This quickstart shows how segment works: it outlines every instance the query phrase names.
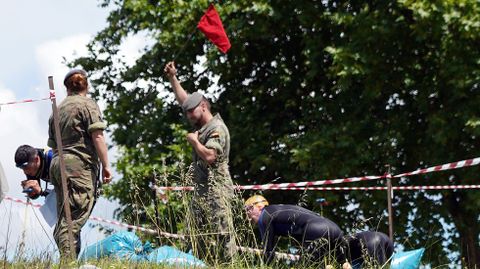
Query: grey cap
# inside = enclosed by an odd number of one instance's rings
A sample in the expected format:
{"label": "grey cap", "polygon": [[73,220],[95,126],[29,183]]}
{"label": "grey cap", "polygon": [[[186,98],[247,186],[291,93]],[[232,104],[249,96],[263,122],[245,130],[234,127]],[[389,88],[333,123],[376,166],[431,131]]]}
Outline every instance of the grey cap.
{"label": "grey cap", "polygon": [[80,74],[86,77],[87,77],[87,75],[86,71],[85,71],[81,69],[73,69],[67,73],[64,79],[64,84],[66,87],[66,82],[72,75],[76,74]]}
{"label": "grey cap", "polygon": [[187,96],[182,105],[183,110],[186,111],[197,107],[203,99],[204,97],[201,93],[197,92],[195,92]]}

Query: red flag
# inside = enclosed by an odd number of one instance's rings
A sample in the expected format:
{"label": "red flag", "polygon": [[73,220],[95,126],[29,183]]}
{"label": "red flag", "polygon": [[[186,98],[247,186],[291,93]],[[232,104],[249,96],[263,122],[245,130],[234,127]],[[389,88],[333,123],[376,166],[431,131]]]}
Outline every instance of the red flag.
{"label": "red flag", "polygon": [[202,17],[199,22],[197,28],[204,33],[206,37],[214,43],[218,48],[218,49],[224,53],[226,53],[231,46],[230,42],[223,27],[222,22],[213,4],[210,4],[209,8]]}

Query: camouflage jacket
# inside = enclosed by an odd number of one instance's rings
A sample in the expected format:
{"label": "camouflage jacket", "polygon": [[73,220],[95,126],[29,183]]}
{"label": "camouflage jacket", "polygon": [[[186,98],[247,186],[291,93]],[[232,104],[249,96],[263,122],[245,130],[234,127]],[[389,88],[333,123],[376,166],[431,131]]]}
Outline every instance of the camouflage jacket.
{"label": "camouflage jacket", "polygon": [[214,149],[216,153],[216,160],[210,167],[205,161],[201,159],[195,151],[193,153],[193,162],[195,177],[205,180],[208,176],[209,168],[214,170],[221,175],[229,177],[228,168],[230,145],[230,137],[228,129],[219,114],[216,114],[208,123],[199,129],[199,140],[201,144],[210,149]]}
{"label": "camouflage jacket", "polygon": [[[99,165],[99,159],[91,137],[91,132],[98,130],[104,130],[107,125],[103,122],[100,110],[97,104],[90,98],[78,95],[72,95],[66,97],[61,103],[58,108],[59,112],[59,121],[61,137],[62,137],[63,151],[66,154],[73,154],[78,156],[87,164]],[[57,145],[55,134],[55,129],[52,115],[49,120],[49,131],[48,146],[56,151]]]}

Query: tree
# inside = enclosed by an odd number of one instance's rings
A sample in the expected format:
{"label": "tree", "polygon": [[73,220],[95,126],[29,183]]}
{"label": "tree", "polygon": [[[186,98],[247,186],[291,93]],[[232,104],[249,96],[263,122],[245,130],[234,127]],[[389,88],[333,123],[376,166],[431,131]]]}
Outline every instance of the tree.
{"label": "tree", "polygon": [[[221,113],[231,132],[231,172],[237,184],[266,183],[276,179],[280,182],[288,182],[383,174],[388,163],[394,173],[476,157],[479,152],[479,119],[480,7],[476,1],[316,1],[293,1],[241,0],[220,2],[216,5],[233,46],[227,55],[221,55],[194,27],[208,5],[208,1],[166,1],[126,0],[122,1],[103,1],[102,6],[112,6],[107,25],[89,45],[90,56],[75,60],[71,65],[80,65],[98,78],[92,81],[96,96],[108,102],[105,116],[112,128],[113,139],[125,154],[117,167],[124,177],[111,188],[110,197],[119,199],[121,204],[128,205],[129,179],[135,174],[141,189],[146,189],[155,167],[176,173],[180,154],[188,161],[188,146],[178,131],[189,127],[172,124],[181,122],[181,111],[171,100],[167,82],[163,77],[163,65],[175,55],[184,87],[189,90],[202,89],[215,101],[214,108]],[[449,262],[448,252],[459,251],[468,267],[480,263],[479,193],[474,191],[457,190],[437,192],[397,192],[394,200],[396,241],[413,248],[427,246],[427,262],[435,265]],[[271,201],[289,203],[303,201],[310,207],[315,207],[315,200],[321,196],[333,204],[325,215],[351,231],[359,219],[373,217],[368,227],[386,231],[386,193],[367,192],[288,194],[273,191],[264,193]],[[464,169],[395,180],[395,185],[434,184],[473,184],[479,168]],[[143,33],[153,40],[132,67],[118,59],[120,45],[127,37]],[[131,213],[127,206],[122,211],[124,215]],[[365,185],[384,184],[380,180]],[[177,177],[170,177],[167,182],[173,183]]]}

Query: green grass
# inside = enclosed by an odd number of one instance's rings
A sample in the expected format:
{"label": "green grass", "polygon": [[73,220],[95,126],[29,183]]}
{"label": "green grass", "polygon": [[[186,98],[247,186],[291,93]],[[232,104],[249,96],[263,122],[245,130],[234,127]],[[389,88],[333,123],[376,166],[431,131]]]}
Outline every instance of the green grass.
{"label": "green grass", "polygon": [[[190,239],[189,241],[149,235],[136,232],[143,242],[148,241],[156,243],[157,247],[161,245],[168,245],[173,246],[182,251],[187,252],[194,246],[198,246],[199,233],[205,232],[204,227],[195,226],[195,217],[191,211],[192,197],[191,192],[168,192],[169,201],[166,205],[160,203],[156,205],[160,212],[160,220],[155,217],[155,209],[150,200],[143,195],[139,186],[132,184],[131,197],[133,212],[122,221],[139,225],[139,219],[146,219],[147,227],[156,230],[187,235]],[[107,258],[85,262],[57,263],[53,262],[54,253],[41,253],[34,256],[42,258],[25,259],[19,254],[12,263],[0,259],[0,268],[78,268],[86,264],[95,266],[102,269],[110,268],[186,268],[177,266],[161,265],[144,262],[130,262],[122,260]],[[260,256],[256,254],[235,252],[232,259],[225,259],[225,253],[219,253],[219,247],[210,247],[202,260],[209,265],[209,268],[238,268],[242,269],[259,268],[321,268],[328,264],[332,265],[336,268],[341,268],[340,265],[325,261],[319,264],[306,264],[299,262],[289,264],[284,260],[277,260],[269,266],[264,265]],[[229,225],[230,239],[238,246],[261,249],[260,242],[257,241],[256,229],[247,219],[243,204],[242,193],[237,192],[232,202],[232,210],[229,217],[232,221]],[[284,237],[280,242],[276,251],[283,252],[289,247],[294,246],[298,247],[298,242]],[[388,268],[388,266],[381,266],[368,262],[368,257],[363,268]],[[191,179],[184,173],[181,180],[185,186],[192,186]],[[172,185],[167,182],[168,175],[164,175],[165,181],[158,185]],[[215,242],[215,236],[207,236],[207,242]],[[222,260],[230,260],[230,263],[222,263]],[[326,259],[332,261],[333,256]],[[111,229],[105,226],[105,230]],[[196,253],[195,247],[193,249],[195,255]],[[209,205],[200,205],[206,207]]]}

